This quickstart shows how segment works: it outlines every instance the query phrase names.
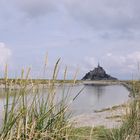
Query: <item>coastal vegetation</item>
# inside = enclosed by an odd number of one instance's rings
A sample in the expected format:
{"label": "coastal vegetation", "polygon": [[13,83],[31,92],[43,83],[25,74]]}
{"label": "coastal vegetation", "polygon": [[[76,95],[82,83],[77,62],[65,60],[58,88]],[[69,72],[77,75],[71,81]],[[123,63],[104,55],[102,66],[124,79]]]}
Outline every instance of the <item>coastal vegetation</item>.
{"label": "coastal vegetation", "polygon": [[[60,59],[56,62],[52,76],[52,80],[48,81],[46,92],[46,96],[40,92],[45,89],[44,88],[40,88],[38,84],[41,84],[42,80],[35,81],[29,78],[30,70],[32,69],[28,68],[26,74],[24,69],[23,71],[22,69],[20,78],[12,79],[8,80],[8,68],[6,64],[4,78],[5,79],[1,80],[2,84],[2,89],[1,93],[6,95],[4,106],[2,117],[0,130],[0,139],[3,140],[36,140],[40,139],[45,140],[54,140],[52,139],[60,140],[64,139],[62,140],[68,139],[69,136],[71,131],[71,125],[68,120],[70,113],[67,113],[67,108],[68,110],[69,105],[66,101],[67,99],[67,95],[66,97],[67,92],[62,93],[62,98],[58,101],[56,101],[56,94],[57,86],[55,85],[57,81],[58,67]],[[65,80],[67,72],[65,69],[64,76],[64,80]],[[75,84],[76,81],[74,77],[73,83],[72,81],[69,82]],[[35,95],[31,97],[27,95],[31,93]],[[58,81],[62,84],[64,82]],[[10,98],[11,93],[12,94],[12,98]],[[72,100],[74,101],[76,97]]]}
{"label": "coastal vegetation", "polygon": [[[4,78],[0,80],[2,87],[1,94],[4,94],[6,96],[3,109],[2,120],[0,120],[1,125],[0,130],[0,139],[3,140],[39,140],[37,139],[44,140],[138,140],[140,132],[140,101],[139,97],[140,89],[140,81],[129,81],[125,82],[129,87],[131,86],[132,99],[129,106],[121,105],[126,108],[126,116],[111,116],[114,117],[121,117],[123,121],[122,125],[118,128],[109,129],[103,126],[95,127],[74,127],[72,123],[69,121],[71,117],[71,112],[68,111],[69,105],[76,99],[83,89],[81,89],[71,101],[72,102],[68,102],[68,91],[65,90],[65,88],[63,89],[62,98],[56,101],[57,84],[61,84],[62,86],[67,83],[74,85],[80,81],[76,80],[76,76],[77,72],[74,76],[73,80],[66,80],[67,68],[65,69],[64,74],[64,80],[58,80],[57,77],[59,69],[59,64],[60,58],[56,63],[54,69],[51,80],[39,79],[37,80],[29,78],[30,73],[31,69],[23,70],[21,72],[21,76],[17,78],[13,79],[8,79],[8,68],[6,64]],[[42,90],[46,90],[46,95],[42,94]],[[115,106],[110,109],[115,109],[120,106]],[[101,111],[110,110],[108,108],[101,110]],[[31,92],[34,96],[30,97]],[[41,87],[40,85],[46,85]],[[111,117],[107,119],[112,119]],[[9,97],[12,95],[12,98]]]}
{"label": "coastal vegetation", "polygon": [[[121,126],[118,128],[109,129],[102,126],[103,127],[97,127],[93,128],[89,127],[76,128],[75,133],[76,134],[80,136],[82,136],[80,140],[84,139],[95,140],[139,140],[140,138],[140,81],[125,81],[128,85],[126,86],[131,87],[131,94],[132,98],[129,104],[126,108],[126,115],[124,116],[113,116],[116,117],[121,117],[123,118],[123,122]],[[110,109],[109,108],[101,110],[101,111],[105,111]],[[117,106],[113,108],[115,109],[119,107]],[[109,119],[111,119],[110,117]]]}

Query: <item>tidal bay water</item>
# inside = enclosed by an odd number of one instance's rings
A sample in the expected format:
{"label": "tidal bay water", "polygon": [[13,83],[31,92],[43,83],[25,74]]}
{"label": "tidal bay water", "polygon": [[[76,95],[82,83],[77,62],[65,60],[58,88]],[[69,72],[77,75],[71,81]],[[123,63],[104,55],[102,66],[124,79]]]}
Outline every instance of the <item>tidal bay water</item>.
{"label": "tidal bay water", "polygon": [[[59,86],[56,89],[56,99],[54,100],[60,101],[63,93],[64,96],[67,95],[67,102],[70,103],[69,106],[69,111],[73,113],[72,114],[76,116],[77,115],[93,113],[95,110],[99,110],[101,109],[110,107],[115,105],[119,105],[125,102],[129,99],[129,92],[124,86],[120,85],[113,85],[103,86],[95,85],[97,86],[87,85],[83,85],[83,84],[72,86],[68,84],[67,85]],[[2,118],[2,116],[4,108],[6,97],[7,96],[4,95],[0,96],[0,121]],[[42,90],[37,94],[41,97],[39,98],[43,97],[44,99],[47,98],[47,90],[46,89]],[[34,92],[33,94],[32,92],[27,95],[28,101],[29,103],[34,96]],[[81,89],[83,89],[81,93],[80,93],[74,101],[72,101],[73,99],[78,93]],[[10,96],[10,100],[12,100],[13,96]]]}
{"label": "tidal bay water", "polygon": [[76,115],[83,114],[93,113],[95,110],[99,110],[110,107],[117,105],[123,104],[129,100],[129,92],[124,86],[120,85],[115,85],[103,86],[97,85],[99,86],[86,85],[83,91],[79,96],[75,102],[73,102],[72,106],[72,110]]}

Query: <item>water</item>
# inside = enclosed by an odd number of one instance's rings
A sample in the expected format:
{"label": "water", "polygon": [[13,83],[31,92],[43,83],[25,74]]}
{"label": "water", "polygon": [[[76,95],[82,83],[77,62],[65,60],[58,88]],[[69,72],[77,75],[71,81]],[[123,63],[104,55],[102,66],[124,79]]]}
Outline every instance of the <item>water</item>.
{"label": "water", "polygon": [[79,96],[75,102],[73,102],[72,109],[72,110],[76,115],[78,114],[82,114],[91,113],[95,111],[96,110],[100,110],[104,108],[107,108],[112,106],[121,104],[125,102],[129,99],[129,92],[124,86],[118,85],[112,85],[110,86],[85,86],[85,88],[84,90]]}
{"label": "water", "polygon": [[[74,101],[70,105],[70,109],[69,109],[72,113],[73,115],[77,115],[91,113],[95,111],[93,110],[98,110],[116,105],[117,105],[121,104],[125,102],[129,99],[128,94],[129,96],[129,91],[124,87],[120,85],[101,86],[91,86],[85,85],[87,86],[82,85],[78,85],[72,87],[68,85],[63,87],[59,86],[56,91],[58,92],[57,93],[56,100],[60,100],[62,96],[62,92],[63,90],[65,95],[67,95],[68,92],[68,102],[70,102],[84,86],[84,89]],[[1,96],[0,97],[0,114],[3,114],[2,113],[4,107],[5,101],[6,100],[4,95],[3,95]],[[46,95],[47,97],[47,92],[46,90],[42,90],[40,94],[38,95],[43,96],[44,99]],[[28,96],[28,103],[34,96],[33,92],[32,94],[31,92]],[[0,121],[2,117],[2,116],[3,115],[0,115]],[[10,96],[10,100],[11,99],[14,97]]]}

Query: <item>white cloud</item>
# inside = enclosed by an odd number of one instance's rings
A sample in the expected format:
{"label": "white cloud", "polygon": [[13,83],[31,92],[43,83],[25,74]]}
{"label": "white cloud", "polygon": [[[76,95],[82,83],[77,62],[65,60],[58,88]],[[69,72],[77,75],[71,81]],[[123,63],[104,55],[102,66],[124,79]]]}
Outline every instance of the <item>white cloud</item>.
{"label": "white cloud", "polygon": [[85,70],[91,70],[95,68],[93,67],[96,67],[98,63],[95,57],[90,57],[86,56],[84,59],[84,62],[82,63],[83,67],[86,67],[81,69]]}
{"label": "white cloud", "polygon": [[104,62],[103,64],[107,67],[111,69],[113,71],[117,71],[115,72],[119,71],[119,73],[126,74],[134,73],[137,72],[138,68],[138,63],[140,63],[140,51],[135,51],[133,52],[128,54],[124,54],[126,55],[112,53],[112,55],[108,55],[107,53],[107,55],[103,57],[103,62]]}
{"label": "white cloud", "polygon": [[[138,67],[140,64],[140,51],[133,51],[135,52],[124,54],[126,55],[121,54],[117,54],[114,52],[109,52],[102,56],[100,59],[101,64],[100,65],[105,69],[107,73],[113,76],[115,76],[120,79],[126,78],[126,80],[129,76],[129,79],[132,75],[133,74],[136,78],[136,76],[138,73]],[[97,66],[98,62],[96,58],[97,57],[85,57],[82,64],[82,72],[84,73],[89,71],[93,69]]]}
{"label": "white cloud", "polygon": [[[29,65],[33,63],[34,66],[40,68],[40,60],[35,63],[34,58],[38,60],[42,58],[42,54],[46,51],[50,54],[52,58],[58,56],[63,57],[66,61],[67,64],[74,64],[70,71],[75,71],[76,64],[80,65],[83,73],[93,69],[100,62],[102,66],[110,72],[110,74],[115,73],[119,74],[122,73],[127,76],[126,73],[130,72],[137,69],[137,64],[140,60],[140,7],[139,9],[140,1],[138,0],[86,0],[84,1],[78,0],[15,0],[11,1],[7,0],[0,0],[0,30],[1,32],[0,37],[13,47],[15,53],[13,57],[15,58],[16,67],[19,65]],[[11,50],[7,48],[4,43],[0,43],[0,66],[6,62],[10,58],[11,54]]]}
{"label": "white cloud", "polygon": [[6,43],[0,42],[0,66],[2,67],[9,61],[12,54],[11,50],[4,44]]}
{"label": "white cloud", "polygon": [[108,55],[109,57],[112,56],[112,53],[107,53],[107,57]]}

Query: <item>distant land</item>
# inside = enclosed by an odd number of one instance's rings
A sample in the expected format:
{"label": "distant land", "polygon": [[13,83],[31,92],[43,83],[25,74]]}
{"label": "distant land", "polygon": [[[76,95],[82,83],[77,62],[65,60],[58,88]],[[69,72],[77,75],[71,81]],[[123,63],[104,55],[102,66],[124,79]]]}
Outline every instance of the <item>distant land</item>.
{"label": "distant land", "polygon": [[104,67],[101,67],[98,63],[98,66],[93,70],[85,74],[85,76],[81,79],[84,80],[119,80],[117,78],[113,77],[106,73],[106,71],[102,68]]}

